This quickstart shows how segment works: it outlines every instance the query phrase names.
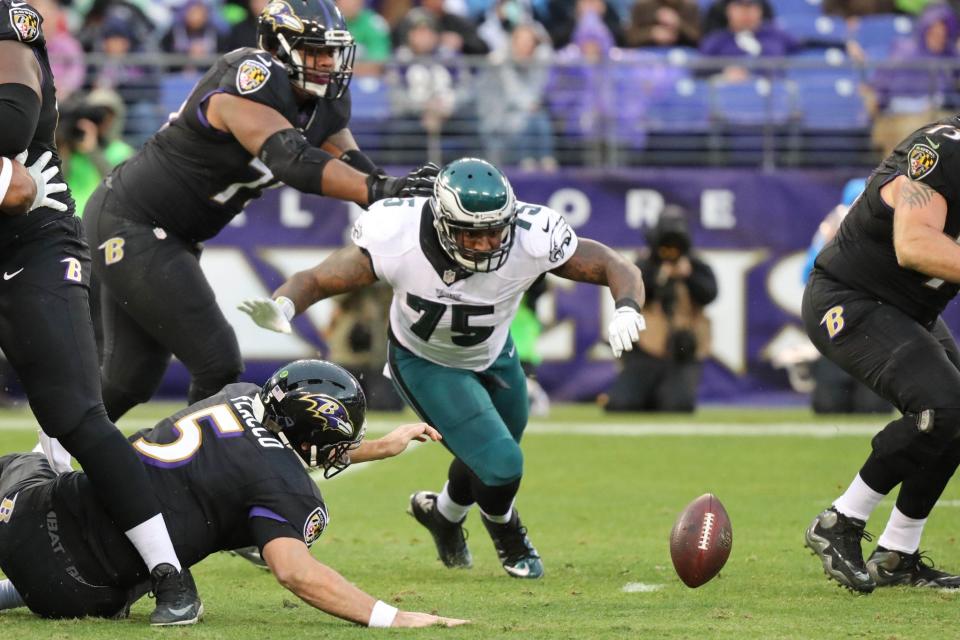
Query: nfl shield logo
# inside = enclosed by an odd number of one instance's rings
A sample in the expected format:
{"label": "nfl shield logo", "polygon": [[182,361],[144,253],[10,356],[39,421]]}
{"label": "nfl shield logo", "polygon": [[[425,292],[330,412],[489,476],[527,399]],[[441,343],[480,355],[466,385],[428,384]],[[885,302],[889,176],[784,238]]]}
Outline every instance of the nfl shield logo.
{"label": "nfl shield logo", "polygon": [[40,34],[40,19],[37,13],[31,9],[26,7],[10,8],[10,22],[21,42],[31,42],[37,39]]}
{"label": "nfl shield logo", "polygon": [[266,83],[270,76],[270,69],[262,63],[256,60],[246,60],[239,66],[237,75],[236,84],[238,90],[241,95],[252,93],[258,90]]}
{"label": "nfl shield logo", "polygon": [[444,271],[442,278],[443,282],[448,285],[453,283],[456,279],[456,271],[448,269]]}

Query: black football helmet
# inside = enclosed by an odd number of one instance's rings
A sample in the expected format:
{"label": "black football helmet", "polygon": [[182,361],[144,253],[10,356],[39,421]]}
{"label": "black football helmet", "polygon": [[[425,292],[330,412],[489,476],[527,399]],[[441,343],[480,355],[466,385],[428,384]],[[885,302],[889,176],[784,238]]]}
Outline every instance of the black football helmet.
{"label": "black football helmet", "polygon": [[323,466],[325,479],[334,476],[350,464],[349,452],[359,446],[365,434],[365,420],[366,402],[364,393],[358,381],[342,367],[326,361],[316,360],[299,360],[288,364],[274,373],[262,387],[259,397],[264,409],[262,423],[298,454],[309,467]]}
{"label": "black football helmet", "polygon": [[[258,19],[258,47],[272,52],[285,66],[293,84],[309,94],[330,99],[338,99],[344,94],[352,77],[356,45],[353,37],[347,29],[343,16],[333,0],[272,0],[265,6]],[[305,68],[303,52],[311,48],[330,48],[335,61],[332,71],[319,78],[314,70]]]}

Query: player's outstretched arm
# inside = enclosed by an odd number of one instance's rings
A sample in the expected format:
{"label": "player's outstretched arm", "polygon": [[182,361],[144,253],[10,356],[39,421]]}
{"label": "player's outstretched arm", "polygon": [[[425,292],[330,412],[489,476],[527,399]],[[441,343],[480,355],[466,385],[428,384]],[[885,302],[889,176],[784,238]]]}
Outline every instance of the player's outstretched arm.
{"label": "player's outstretched arm", "polygon": [[238,305],[238,309],[249,315],[257,325],[270,330],[287,333],[291,330],[290,321],[296,314],[301,313],[313,304],[331,296],[356,290],[374,283],[377,279],[369,258],[354,244],[336,251],[319,264],[311,269],[296,273],[274,292],[272,299],[261,298],[249,299]]}
{"label": "player's outstretched arm", "polygon": [[351,463],[357,463],[388,458],[398,455],[407,449],[410,443],[415,440],[420,442],[442,440],[439,432],[431,426],[425,423],[414,423],[400,426],[381,438],[372,440],[364,440],[357,448],[350,452]]}
{"label": "player's outstretched arm", "polygon": [[900,176],[883,188],[881,194],[885,200],[895,202],[893,243],[899,265],[918,271],[924,274],[954,283],[960,283],[960,246],[943,232],[947,214],[947,202],[943,196],[924,182],[912,180],[905,176]]}
{"label": "player's outstretched arm", "polygon": [[580,239],[575,253],[566,263],[551,272],[557,275],[571,280],[609,286],[616,305],[616,312],[608,327],[608,338],[615,357],[620,357],[623,351],[631,351],[634,343],[638,342],[640,332],[645,329],[645,322],[641,312],[645,299],[645,293],[642,276],[640,269],[617,252],[599,242],[587,239]]}
{"label": "player's outstretched arm", "polygon": [[292,538],[280,537],[272,540],[263,546],[262,555],[279,583],[309,604],[327,613],[362,625],[382,627],[422,627],[435,625],[454,626],[465,624],[467,620],[442,617],[424,613],[400,611],[376,599],[349,582],[335,570],[317,561],[303,542]]}

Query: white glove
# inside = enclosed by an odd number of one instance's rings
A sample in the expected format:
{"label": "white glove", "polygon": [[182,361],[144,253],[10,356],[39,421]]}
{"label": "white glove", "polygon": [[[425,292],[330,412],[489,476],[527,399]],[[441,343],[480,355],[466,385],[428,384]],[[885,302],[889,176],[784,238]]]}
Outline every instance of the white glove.
{"label": "white glove", "polygon": [[645,321],[642,315],[631,307],[623,306],[617,308],[614,316],[608,327],[608,339],[615,357],[619,358],[623,351],[632,351],[634,343],[639,340],[639,333],[645,329]]}
{"label": "white glove", "polygon": [[292,329],[290,322],[295,313],[295,308],[291,300],[284,297],[280,297],[276,300],[265,298],[256,298],[243,301],[237,308],[241,311],[249,315],[258,326],[280,333],[291,333]]}
{"label": "white glove", "polygon": [[[41,207],[48,207],[57,211],[65,212],[69,209],[66,204],[48,197],[53,194],[66,191],[68,187],[66,182],[50,183],[59,172],[59,167],[53,166],[45,170],[44,169],[52,157],[52,152],[48,151],[39,156],[32,166],[26,167],[36,185],[36,196],[30,208],[30,212]],[[25,165],[27,158],[27,150],[16,156],[15,160]]]}

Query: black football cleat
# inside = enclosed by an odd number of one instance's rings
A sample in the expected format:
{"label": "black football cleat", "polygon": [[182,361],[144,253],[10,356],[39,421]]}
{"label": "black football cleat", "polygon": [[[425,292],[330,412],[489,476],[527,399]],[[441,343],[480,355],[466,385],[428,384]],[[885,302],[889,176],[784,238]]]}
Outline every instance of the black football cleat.
{"label": "black football cleat", "polygon": [[826,574],[847,588],[862,593],[871,593],[877,585],[874,579],[867,570],[862,556],[861,539],[872,540],[872,536],[865,531],[865,522],[839,513],[833,506],[816,516],[804,535],[806,544],[821,560]]}
{"label": "black football cleat", "polygon": [[199,621],[203,613],[203,607],[190,571],[186,569],[179,571],[170,563],[162,563],[153,568],[151,574],[152,592],[156,599],[156,606],[150,617],[150,624],[154,626],[172,626],[193,624]]}
{"label": "black football cleat", "polygon": [[527,529],[520,522],[518,512],[514,508],[510,521],[506,523],[495,523],[482,516],[483,522],[492,539],[499,558],[505,571],[512,577],[528,579],[538,579],[544,576],[544,568],[538,552],[531,544],[527,535]]}
{"label": "black football cleat", "polygon": [[420,491],[410,496],[410,505],[408,511],[416,520],[430,532],[434,540],[439,558],[444,565],[449,568],[472,568],[472,556],[466,543],[466,533],[462,526],[463,520],[459,522],[451,522],[444,518],[436,508],[437,494],[429,491]]}
{"label": "black football cleat", "polygon": [[247,546],[230,550],[227,552],[231,555],[237,556],[246,560],[258,568],[269,571],[270,569],[268,564],[262,557],[259,548],[256,546]]}
{"label": "black football cleat", "polygon": [[867,570],[878,586],[882,587],[902,585],[906,586],[954,589],[960,588],[960,576],[951,574],[934,568],[933,562],[919,551],[911,554],[886,549],[878,546],[866,562]]}

